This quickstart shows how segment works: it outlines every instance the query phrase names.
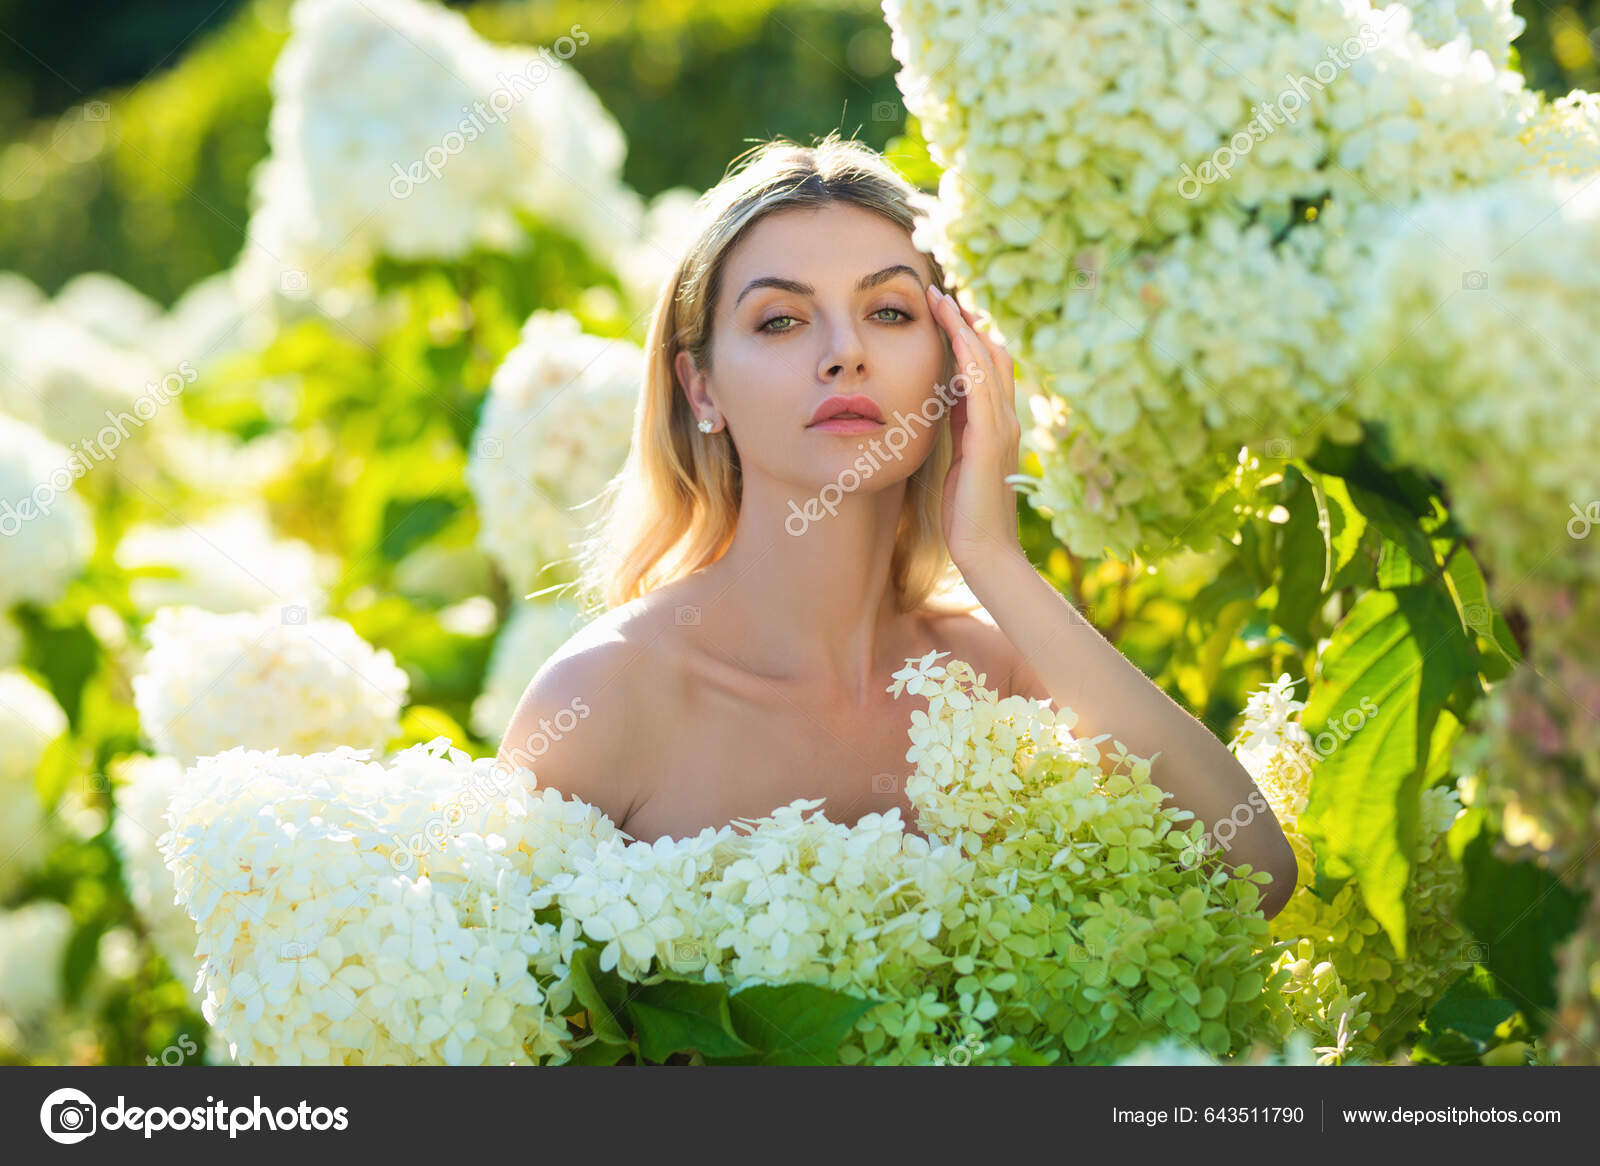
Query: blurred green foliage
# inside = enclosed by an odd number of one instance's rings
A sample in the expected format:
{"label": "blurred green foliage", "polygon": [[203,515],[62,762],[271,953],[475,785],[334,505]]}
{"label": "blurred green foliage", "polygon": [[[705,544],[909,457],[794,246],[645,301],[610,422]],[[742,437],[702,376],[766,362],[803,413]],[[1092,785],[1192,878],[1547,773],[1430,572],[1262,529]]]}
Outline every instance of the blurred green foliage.
{"label": "blurred green foliage", "polygon": [[[270,70],[287,34],[287,0],[259,0],[241,7],[223,29],[195,38],[172,68],[133,88],[109,91],[32,124],[0,151],[0,268],[19,271],[50,292],[81,271],[106,270],[167,305],[194,282],[231,264],[245,235],[251,169],[266,154]],[[709,187],[721,177],[731,159],[756,141],[782,134],[807,142],[836,127],[879,148],[903,126],[886,23],[873,0],[739,0],[601,5],[563,0],[558,3],[481,4],[467,10],[474,25],[491,40],[547,44],[578,23],[590,34],[578,70],[619,122],[631,147],[623,178],[647,197],[671,186]]]}

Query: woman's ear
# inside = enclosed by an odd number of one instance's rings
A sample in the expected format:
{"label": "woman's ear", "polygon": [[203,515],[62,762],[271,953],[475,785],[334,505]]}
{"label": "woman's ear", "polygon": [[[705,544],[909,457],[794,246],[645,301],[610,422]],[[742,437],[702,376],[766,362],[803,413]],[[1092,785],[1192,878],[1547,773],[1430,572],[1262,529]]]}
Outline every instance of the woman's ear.
{"label": "woman's ear", "polygon": [[706,416],[716,408],[707,391],[706,378],[696,365],[690,352],[681,349],[674,358],[674,371],[693,412],[700,416]]}

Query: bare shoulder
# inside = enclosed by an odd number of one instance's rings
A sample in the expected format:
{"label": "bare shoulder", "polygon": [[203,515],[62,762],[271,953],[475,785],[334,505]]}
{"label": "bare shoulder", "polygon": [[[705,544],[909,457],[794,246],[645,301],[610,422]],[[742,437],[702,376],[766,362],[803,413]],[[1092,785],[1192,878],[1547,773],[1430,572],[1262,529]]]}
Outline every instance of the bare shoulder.
{"label": "bare shoulder", "polygon": [[529,768],[539,788],[552,788],[597,807],[619,827],[639,796],[637,768],[630,764],[625,742],[659,717],[659,694],[672,688],[661,669],[670,665],[670,655],[662,651],[652,606],[630,604],[599,616],[572,636],[533,676],[521,697],[498,750],[497,760],[508,766]]}
{"label": "bare shoulder", "polygon": [[997,692],[1001,700],[1010,695],[1047,696],[1022,654],[983,606],[977,606],[969,612],[928,612],[927,617],[929,630],[942,649],[951,651],[954,657],[964,659],[986,677],[984,686]]}

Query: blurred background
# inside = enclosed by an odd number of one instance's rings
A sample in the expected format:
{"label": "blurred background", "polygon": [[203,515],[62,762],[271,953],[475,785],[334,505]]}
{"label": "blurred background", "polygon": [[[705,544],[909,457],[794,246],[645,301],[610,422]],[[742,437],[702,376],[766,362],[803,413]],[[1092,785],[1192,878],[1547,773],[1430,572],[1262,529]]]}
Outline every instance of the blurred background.
{"label": "blurred background", "polygon": [[[608,0],[450,5],[483,43],[542,47],[583,28],[572,66],[599,106],[575,89],[564,125],[522,126],[575,170],[604,177],[621,235],[548,191],[533,191],[482,234],[441,243],[412,222],[373,223],[359,206],[331,235],[306,237],[296,207],[327,204],[316,163],[374,148],[395,159],[421,158],[428,143],[362,143],[363,109],[318,102],[320,81],[356,50],[335,34],[292,72],[300,104],[274,100],[273,73],[291,29],[288,1],[37,4],[0,0],[0,482],[8,499],[78,456],[105,409],[133,408],[163,387],[160,419],[118,439],[127,443],[0,553],[0,1062],[178,1064],[217,1058],[193,992],[192,931],[163,895],[159,809],[187,759],[233,744],[396,748],[445,734],[477,755],[490,754],[523,684],[578,624],[563,600],[525,597],[570,579],[571,507],[621,464],[634,366],[600,359],[606,338],[637,344],[688,204],[752,144],[781,134],[807,144],[835,129],[884,151],[926,190],[938,177],[899,98],[887,24],[871,0]],[[1225,737],[1250,689],[1282,671],[1295,647],[1250,633],[1250,604],[1214,586],[1217,564],[1182,556],[1153,577],[1138,567],[1072,558],[1025,505],[1023,537],[1036,563],[1139,665]],[[1527,4],[1513,63],[1546,95],[1600,86],[1600,4]],[[481,51],[455,29],[430,25],[453,72]],[[483,166],[491,184],[517,171],[514,144],[450,165]],[[503,455],[510,442],[535,449],[532,482],[516,479]],[[577,378],[583,390],[548,410],[539,388]],[[246,234],[255,233],[276,262],[259,270]],[[239,659],[254,667],[254,689],[227,673]],[[394,102],[426,86],[400,75]],[[156,621],[161,607],[184,607],[187,620]],[[321,638],[277,640],[296,627]],[[284,171],[263,168],[276,145]]]}

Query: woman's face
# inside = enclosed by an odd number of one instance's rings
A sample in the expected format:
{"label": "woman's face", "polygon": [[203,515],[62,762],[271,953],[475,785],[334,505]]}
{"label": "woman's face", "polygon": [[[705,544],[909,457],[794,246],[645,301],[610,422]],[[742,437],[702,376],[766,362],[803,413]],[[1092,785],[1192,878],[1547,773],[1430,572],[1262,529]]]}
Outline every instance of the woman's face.
{"label": "woman's face", "polygon": [[[931,263],[911,243],[908,233],[889,219],[849,203],[833,203],[822,207],[773,212],[750,228],[728,256],[713,320],[710,375],[699,376],[686,352],[678,355],[678,372],[698,415],[723,417],[747,474],[754,467],[777,479],[814,491],[854,464],[867,491],[909,477],[932,452],[938,428],[949,421],[935,390],[951,359],[948,339],[929,314],[924,289],[932,278]],[[883,422],[861,433],[812,425],[817,408],[834,395],[868,397],[880,410]],[[871,472],[860,472],[861,457],[870,459]]]}

